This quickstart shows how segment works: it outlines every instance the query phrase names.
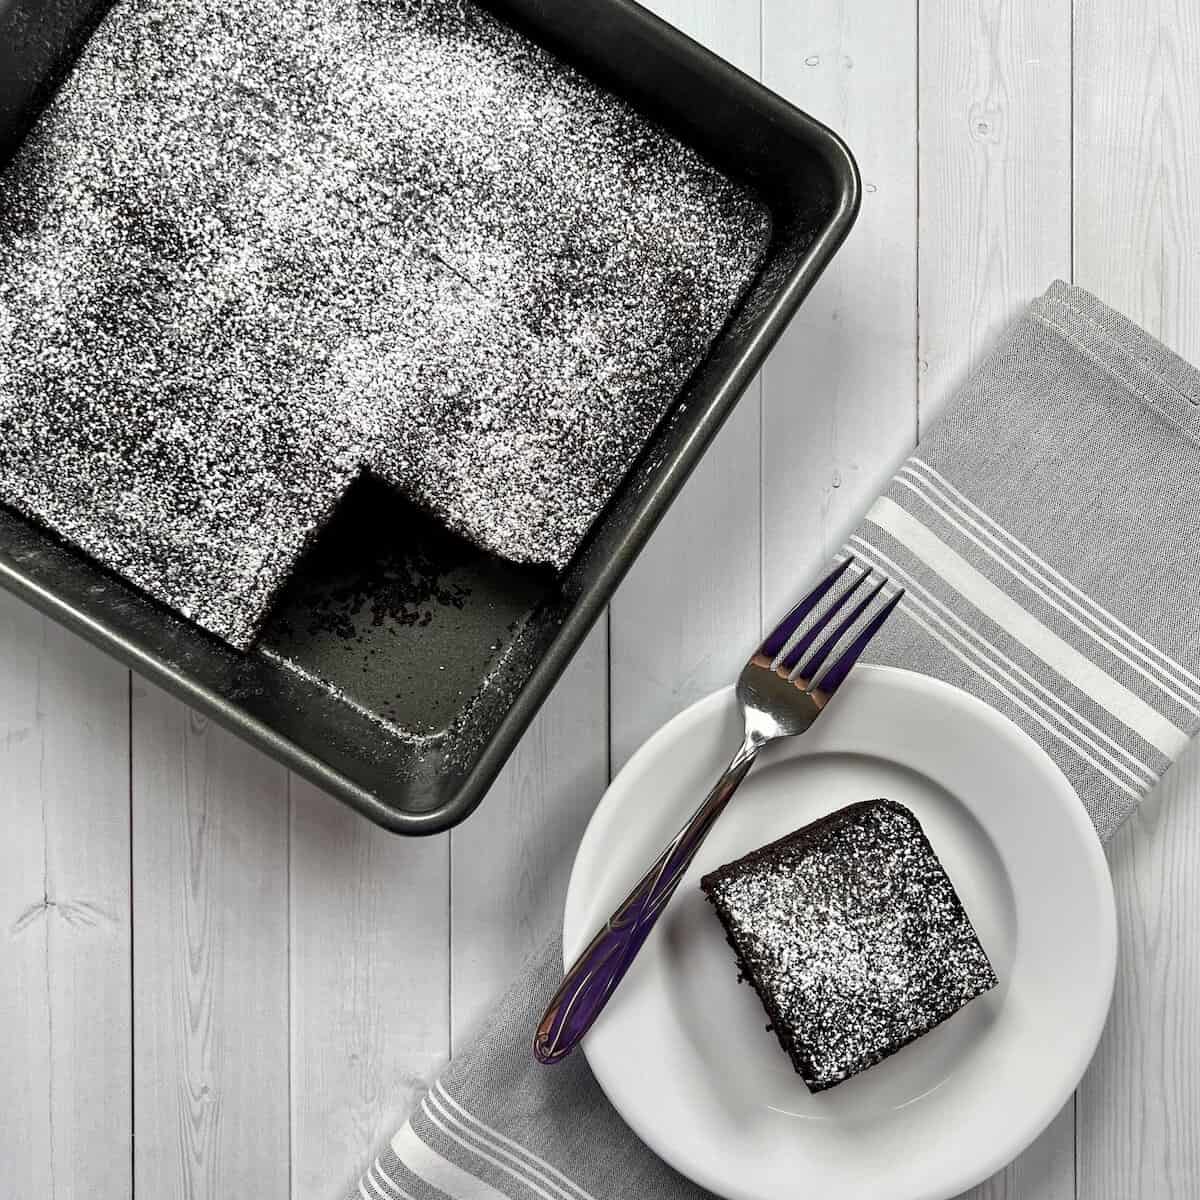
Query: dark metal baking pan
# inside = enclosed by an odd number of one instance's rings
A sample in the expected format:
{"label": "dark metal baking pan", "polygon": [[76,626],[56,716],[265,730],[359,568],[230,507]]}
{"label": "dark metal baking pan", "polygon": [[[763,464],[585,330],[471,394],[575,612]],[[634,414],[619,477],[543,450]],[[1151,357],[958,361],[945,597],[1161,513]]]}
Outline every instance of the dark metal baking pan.
{"label": "dark metal baking pan", "polygon": [[[408,835],[441,831],[463,819],[476,806],[662,515],[847,232],[857,213],[861,188],[852,156],[834,134],[629,0],[489,0],[492,10],[659,121],[733,177],[754,185],[772,212],[773,238],[758,279],[563,575],[502,563],[448,533],[397,495],[367,479],[358,484],[304,557],[251,652],[238,654],[19,516],[0,508],[0,583],[385,827]],[[0,0],[0,150],[17,143],[101,10],[88,0]]]}

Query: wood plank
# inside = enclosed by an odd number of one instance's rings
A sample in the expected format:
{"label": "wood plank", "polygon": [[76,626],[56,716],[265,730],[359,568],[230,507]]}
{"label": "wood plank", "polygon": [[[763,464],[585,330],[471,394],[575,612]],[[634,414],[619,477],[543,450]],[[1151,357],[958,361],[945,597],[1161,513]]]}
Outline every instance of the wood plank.
{"label": "wood plank", "polygon": [[[1069,277],[1071,268],[1071,8],[1069,0],[1030,5],[1003,0],[938,0],[920,7],[918,294],[919,326],[918,395],[920,426],[925,431],[1010,320],[1056,277]],[[1073,1100],[1028,1152],[969,1195],[974,1200],[1071,1200],[1075,1195],[1074,1108]]]}
{"label": "wood plank", "polygon": [[137,1194],[164,1200],[223,1200],[234,1195],[283,1200],[289,1196],[288,961],[288,828],[287,771],[141,679],[134,678],[132,712],[135,1091],[135,1186]]}
{"label": "wood plank", "polygon": [[406,1116],[446,1060],[449,1040],[448,1001],[448,835],[426,839],[401,838],[384,831],[300,779],[293,776],[291,832],[291,996],[292,1194],[298,1198],[343,1196]]}
{"label": "wood plank", "polygon": [[768,624],[784,612],[848,532],[914,442],[916,423],[916,23],[913,5],[865,5],[849,0],[763,0],[763,77],[766,84],[844,135],[858,161],[864,183],[863,207],[854,230],[765,366],[762,443],[764,613]]}
{"label": "wood plank", "polygon": [[132,1116],[130,970],[128,671],[14,598],[0,597],[0,819],[5,832],[0,844],[0,1072],[7,1085],[0,1125],[0,1171],[5,1195],[65,1199],[116,1200],[130,1195]]}
{"label": "wood plank", "polygon": [[[594,630],[477,813],[453,833],[452,1022],[456,1050],[483,1024],[495,998],[511,983],[519,962],[559,925],[567,877],[582,830],[605,786],[610,758],[607,676],[611,651],[611,762],[614,770],[650,731],[688,701],[723,683],[758,624],[758,386],[747,395],[614,599],[607,628]],[[758,14],[751,5],[731,6],[720,1],[661,0],[650,7],[744,68],[758,71]],[[744,482],[733,495],[725,486],[731,471]]]}
{"label": "wood plank", "polygon": [[452,832],[452,938],[451,1013],[453,1049],[460,1050],[484,1025],[495,1001],[515,979],[521,962],[560,927],[567,878],[582,831],[607,782],[606,628],[603,623],[590,634],[476,813]]}
{"label": "wood plank", "polygon": [[1200,1025],[1196,1017],[1200,996],[1200,834],[1200,755],[1194,745],[1113,840],[1109,853],[1117,896],[1120,952],[1113,1006],[1103,1041],[1078,1093],[1078,1196],[1090,1200],[1165,1200],[1200,1195],[1200,1090],[1196,1082],[1200,1061]]}
{"label": "wood plank", "polygon": [[1200,7],[1172,0],[1076,0],[1074,127],[1075,204],[1074,209],[1075,281],[1147,328],[1191,361],[1200,360],[1200,278],[1195,259],[1200,246],[1200,130],[1195,119],[1195,84],[1200,67]]}
{"label": "wood plank", "polygon": [[[728,680],[730,667],[758,626],[758,410],[756,387],[747,395],[614,599],[608,625],[594,630],[477,813],[453,833],[452,1022],[456,1050],[477,1031],[496,997],[512,982],[517,964],[560,923],[567,875],[586,820],[603,792],[610,764],[614,770],[650,731],[691,699]],[[731,6],[721,0],[662,0],[651,7],[744,68],[758,70],[758,20],[753,5]],[[725,485],[731,471],[746,482],[731,495]],[[608,667],[611,652],[611,761],[609,736]]]}
{"label": "wood plank", "polygon": [[1071,2],[1057,0],[1031,5],[1004,0],[938,0],[921,8],[919,295],[920,326],[919,401],[922,430],[928,428],[945,403],[1018,312],[1055,279],[1071,277]]}
{"label": "wood plank", "polygon": [[[610,622],[612,767],[615,772],[644,739],[670,717],[700,697],[731,682],[758,633],[760,621],[760,488],[761,388],[756,381],[742,399],[613,599]],[[760,15],[756,3],[729,4],[726,0],[656,0],[648,7],[748,73],[759,75],[761,48]]]}
{"label": "wood plank", "polygon": [[[1194,83],[1200,72],[1200,11],[1193,5],[1155,0],[1077,0],[1075,19],[1075,280],[1138,322],[1194,363],[1200,358],[1200,132],[1195,120]],[[1104,1041],[1078,1095],[1079,1196],[1092,1200],[1161,1200],[1200,1195],[1200,1022],[1200,872],[1200,759],[1192,749],[1111,845],[1110,858],[1117,892],[1121,955],[1113,1009]]]}

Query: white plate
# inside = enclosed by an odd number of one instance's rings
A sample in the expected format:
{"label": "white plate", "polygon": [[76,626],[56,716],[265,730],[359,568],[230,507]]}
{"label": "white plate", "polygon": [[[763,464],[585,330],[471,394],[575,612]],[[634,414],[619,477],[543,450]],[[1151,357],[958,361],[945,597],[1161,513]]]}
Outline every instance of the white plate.
{"label": "white plate", "polygon": [[[955,1195],[998,1171],[1032,1141],[1070,1097],[1096,1047],[1110,1004],[1116,961],[1116,925],[1111,880],[1098,839],[1069,781],[1035,742],[996,710],[950,685],[910,672],[860,665],[811,732],[768,748],[711,834],[655,932],[583,1044],[589,1063],[610,1101],[647,1145],[680,1172],[729,1200],[793,1200],[798,1197],[938,1200]],[[1000,978],[1000,986],[885,1062],[825,1093],[810,1096],[766,1026],[766,1016],[750,987],[736,983],[736,967],[714,913],[698,889],[699,875],[846,803],[882,796],[901,801],[916,814],[954,883]],[[564,959],[570,962],[703,796],[741,737],[732,688],[703,699],[663,727],[636,753],[609,788],[586,831],[571,875],[565,912]]]}

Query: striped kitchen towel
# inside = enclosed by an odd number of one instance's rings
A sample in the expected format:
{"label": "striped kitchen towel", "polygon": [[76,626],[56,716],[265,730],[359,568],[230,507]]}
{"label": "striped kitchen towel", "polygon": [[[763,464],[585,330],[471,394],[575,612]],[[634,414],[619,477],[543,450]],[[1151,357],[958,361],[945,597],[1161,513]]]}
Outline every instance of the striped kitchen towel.
{"label": "striped kitchen towel", "polygon": [[[1075,787],[1101,838],[1109,837],[1186,745],[1200,722],[1200,552],[1200,373],[1083,290],[1056,283],[1014,323],[869,511],[843,550],[857,571],[875,567],[906,590],[899,609],[870,647],[869,659],[934,675],[977,695],[1015,721],[1051,755]],[[640,1144],[606,1102],[580,1054],[549,1070],[532,1062],[531,1033],[563,969],[557,939],[522,973],[487,1036],[454,1062],[351,1194],[356,1200],[697,1200],[705,1194],[665,1166]]]}
{"label": "striped kitchen towel", "polygon": [[1200,557],[1200,373],[1086,292],[1059,282],[1033,303],[974,374],[863,520],[845,548],[864,566],[877,567],[907,589],[899,611],[871,646],[871,660],[921,670],[974,693],[1010,717],[1046,749],[1076,788],[1102,839],[1107,839],[1185,747],[1200,719],[1200,609],[1196,580]]}

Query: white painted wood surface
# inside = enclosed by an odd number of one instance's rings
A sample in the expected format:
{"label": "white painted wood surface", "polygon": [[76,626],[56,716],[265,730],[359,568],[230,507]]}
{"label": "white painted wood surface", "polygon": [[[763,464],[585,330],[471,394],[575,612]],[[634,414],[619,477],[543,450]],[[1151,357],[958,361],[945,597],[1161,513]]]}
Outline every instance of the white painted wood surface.
{"label": "white painted wood surface", "polygon": [[288,1194],[284,1171],[289,1142],[288,818],[286,770],[136,677],[131,708],[134,1102],[134,1191],[143,1196],[183,1196],[206,1200],[245,1195],[271,1200]]}
{"label": "white painted wood surface", "polygon": [[129,672],[6,594],[0,598],[0,842],[0,1080],[6,1081],[0,1105],[0,1197],[126,1197],[131,1191],[133,1070],[131,1002],[129,710]]}
{"label": "white painted wood surface", "polygon": [[[730,677],[748,643],[803,585],[1011,315],[1055,276],[1072,277],[1200,361],[1200,8],[1182,0],[655,0],[655,10],[846,135],[864,173],[864,206],[855,232],[694,476],[477,814],[449,836],[411,843],[388,837],[128,673],[11,599],[0,598],[0,1030],[0,1197],[336,1200],[448,1056],[480,1027],[519,959],[555,926],[572,850],[607,777],[662,720]],[[1111,1026],[1077,1099],[1021,1159],[972,1194],[973,1200],[1179,1200],[1200,1196],[1200,754],[1189,753],[1111,849],[1120,907],[1122,960]]]}
{"label": "white painted wood surface", "polygon": [[[1200,140],[1196,86],[1200,76],[1200,6],[1155,0],[1078,0],[1075,21],[1074,130],[1074,260],[1076,281],[1112,303],[1193,362],[1200,361]],[[1200,1196],[1200,828],[1200,759],[1194,746],[1116,838],[1109,852],[1117,891],[1121,957],[1113,1008],[1106,1036],[1077,1097],[1078,1194],[1091,1200]]]}

